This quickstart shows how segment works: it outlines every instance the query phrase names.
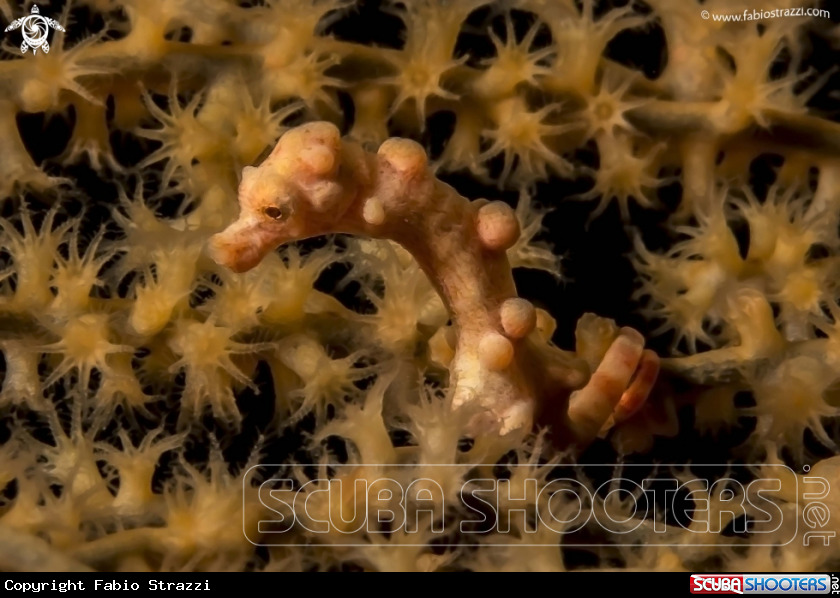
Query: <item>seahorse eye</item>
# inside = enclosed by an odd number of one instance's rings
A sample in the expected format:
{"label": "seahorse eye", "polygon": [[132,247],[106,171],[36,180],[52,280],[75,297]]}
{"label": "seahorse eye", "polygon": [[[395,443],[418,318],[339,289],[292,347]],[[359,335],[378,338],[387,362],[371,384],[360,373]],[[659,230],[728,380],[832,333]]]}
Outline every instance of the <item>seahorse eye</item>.
{"label": "seahorse eye", "polygon": [[285,216],[285,212],[279,208],[275,206],[270,206],[264,209],[264,213],[270,218],[277,220],[282,220]]}

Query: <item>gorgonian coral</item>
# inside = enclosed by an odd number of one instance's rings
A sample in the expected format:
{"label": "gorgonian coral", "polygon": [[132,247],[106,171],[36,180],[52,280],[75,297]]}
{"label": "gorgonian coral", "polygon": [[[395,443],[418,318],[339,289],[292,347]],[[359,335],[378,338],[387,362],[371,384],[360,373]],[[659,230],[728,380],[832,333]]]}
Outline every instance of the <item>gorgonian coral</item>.
{"label": "gorgonian coral", "polygon": [[[824,570],[832,567],[833,546],[760,547],[735,527],[759,514],[751,506],[736,517],[732,502],[770,496],[785,525],[755,524],[780,545],[803,519],[806,479],[787,470],[769,494],[740,484],[784,464],[809,465],[834,488],[839,397],[838,202],[840,127],[831,120],[835,30],[813,2],[808,16],[786,15],[790,2],[530,0],[275,0],[236,3],[228,0],[76,0],[54,15],[66,30],[50,38],[50,50],[19,55],[17,32],[8,31],[0,83],[0,568],[82,570],[280,570],[360,568],[371,570],[566,570],[578,567],[575,532],[603,539],[599,567],[641,570]],[[645,493],[628,483],[633,465],[617,466],[604,485],[573,464],[635,452],[652,461],[759,463],[698,483],[689,468],[659,466],[707,508],[683,526],[656,529],[672,515],[645,517],[632,509]],[[608,529],[572,529],[575,516],[622,523]],[[31,6],[0,1],[4,20],[30,14]],[[395,515],[388,525],[367,524],[382,509]],[[567,500],[571,489],[588,491],[589,502]],[[341,513],[334,526],[318,528],[332,512]],[[820,500],[835,508],[836,490]]]}

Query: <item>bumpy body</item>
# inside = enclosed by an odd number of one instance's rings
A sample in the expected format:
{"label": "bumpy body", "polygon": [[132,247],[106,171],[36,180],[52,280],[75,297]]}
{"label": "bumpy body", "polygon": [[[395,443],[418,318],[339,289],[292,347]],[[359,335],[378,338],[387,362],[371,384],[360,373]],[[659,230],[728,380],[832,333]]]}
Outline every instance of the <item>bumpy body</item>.
{"label": "bumpy body", "polygon": [[[643,350],[643,338],[633,330],[623,329],[605,356],[601,368],[591,376],[587,365],[573,355],[539,341],[532,334],[536,321],[533,305],[518,297],[505,251],[519,239],[519,226],[513,210],[503,202],[469,201],[432,175],[422,146],[408,139],[389,139],[373,155],[352,141],[342,140],[335,125],[319,121],[286,132],[268,158],[257,168],[245,167],[240,188],[240,219],[210,241],[209,251],[216,261],[240,272],[252,268],[269,252],[283,243],[330,233],[343,233],[394,240],[404,246],[415,258],[443,298],[458,334],[455,356],[450,366],[453,407],[476,407],[470,431],[527,432],[541,415],[569,441],[584,443],[595,436],[619,405],[627,417],[644,401],[659,369],[655,354]],[[625,390],[639,367],[635,383]],[[585,386],[570,403],[572,392]]]}

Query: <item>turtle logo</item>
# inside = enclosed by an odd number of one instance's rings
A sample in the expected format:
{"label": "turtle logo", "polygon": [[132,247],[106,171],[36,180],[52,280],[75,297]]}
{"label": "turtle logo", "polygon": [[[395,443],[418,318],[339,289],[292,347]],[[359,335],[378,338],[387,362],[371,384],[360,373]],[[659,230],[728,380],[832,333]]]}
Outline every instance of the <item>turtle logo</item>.
{"label": "turtle logo", "polygon": [[30,47],[34,55],[38,48],[42,48],[45,54],[49,52],[49,46],[47,39],[49,27],[63,32],[65,30],[56,20],[40,15],[39,10],[37,5],[33,5],[31,9],[31,15],[14,20],[4,31],[8,32],[22,27],[22,34],[24,40],[21,45],[21,51],[25,54]]}

